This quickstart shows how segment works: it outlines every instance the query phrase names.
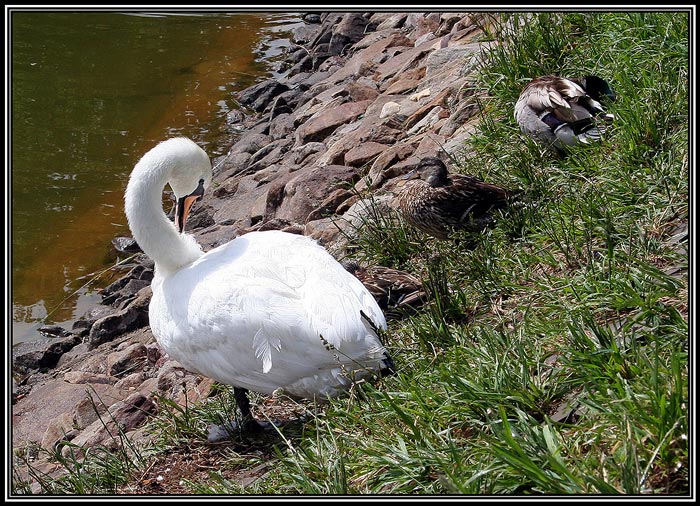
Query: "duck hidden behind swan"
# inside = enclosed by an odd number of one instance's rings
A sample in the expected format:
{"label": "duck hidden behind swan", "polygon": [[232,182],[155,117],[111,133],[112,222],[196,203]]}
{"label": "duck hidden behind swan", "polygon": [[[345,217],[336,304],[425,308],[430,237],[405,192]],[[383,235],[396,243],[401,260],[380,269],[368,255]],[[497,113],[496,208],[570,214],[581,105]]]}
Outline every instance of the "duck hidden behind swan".
{"label": "duck hidden behind swan", "polygon": [[[186,368],[232,386],[247,429],[255,429],[259,424],[252,419],[246,395],[247,389],[267,395],[281,388],[290,396],[321,399],[335,397],[351,387],[354,381],[393,369],[393,363],[377,334],[387,327],[383,313],[362,283],[344,269],[327,251],[310,238],[278,231],[251,232],[205,253],[191,236],[184,233],[188,213],[193,203],[201,197],[211,181],[211,164],[205,152],[189,139],[177,138],[162,142],[144,155],[134,168],[125,195],[125,210],[134,238],[155,264],[149,315],[151,329],[159,344]],[[168,182],[177,198],[176,224],[167,219],[161,205],[162,190]]]}

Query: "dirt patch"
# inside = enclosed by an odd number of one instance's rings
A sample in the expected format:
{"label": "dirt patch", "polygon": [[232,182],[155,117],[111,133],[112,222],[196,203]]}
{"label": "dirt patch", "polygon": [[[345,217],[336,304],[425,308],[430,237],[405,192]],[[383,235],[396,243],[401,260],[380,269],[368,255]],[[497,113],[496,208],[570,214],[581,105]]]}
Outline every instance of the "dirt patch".
{"label": "dirt patch", "polygon": [[[274,442],[261,438],[245,442],[229,442],[209,445],[205,444],[192,444],[184,445],[156,458],[142,473],[129,483],[118,488],[116,494],[161,495],[185,495],[194,493],[192,483],[199,484],[198,494],[217,493],[222,492],[221,481],[226,480],[237,484],[242,488],[247,487],[266,474],[272,466]],[[208,482],[213,486],[212,490],[205,490]],[[277,436],[277,443],[282,443],[281,439]],[[258,463],[250,466],[250,461]]]}
{"label": "dirt patch", "polygon": [[[211,494],[224,493],[242,493],[244,489],[263,477],[272,469],[277,458],[276,447],[283,451],[289,442],[295,443],[300,439],[304,424],[310,415],[302,416],[306,409],[311,409],[291,400],[283,398],[259,397],[252,408],[254,416],[259,420],[271,420],[278,426],[279,432],[272,427],[259,434],[232,435],[230,440],[212,443],[200,439],[183,443],[156,456],[126,484],[117,488],[116,494],[161,495]],[[236,490],[236,484],[241,488]]]}

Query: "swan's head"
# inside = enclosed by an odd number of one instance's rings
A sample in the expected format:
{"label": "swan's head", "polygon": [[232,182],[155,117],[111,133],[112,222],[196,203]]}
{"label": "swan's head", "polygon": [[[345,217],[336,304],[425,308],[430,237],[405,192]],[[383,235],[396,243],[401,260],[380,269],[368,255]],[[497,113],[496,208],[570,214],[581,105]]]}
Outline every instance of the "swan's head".
{"label": "swan's head", "polygon": [[155,148],[162,152],[168,168],[167,180],[177,200],[175,216],[175,223],[180,232],[184,231],[187,219],[194,203],[200,200],[212,181],[212,169],[211,162],[205,151],[189,139],[183,137],[170,139],[161,143]]}

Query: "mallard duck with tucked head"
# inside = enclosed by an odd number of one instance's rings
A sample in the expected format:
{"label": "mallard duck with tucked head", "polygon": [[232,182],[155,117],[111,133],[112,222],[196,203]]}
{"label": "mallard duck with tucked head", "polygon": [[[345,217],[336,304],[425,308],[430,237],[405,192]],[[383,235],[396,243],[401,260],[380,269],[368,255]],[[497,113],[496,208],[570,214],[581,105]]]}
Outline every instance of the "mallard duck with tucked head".
{"label": "mallard duck with tucked head", "polygon": [[416,170],[404,177],[412,180],[406,181],[396,197],[395,204],[407,222],[426,233],[439,239],[447,239],[454,230],[478,231],[494,223],[492,211],[506,207],[512,192],[504,188],[481,181],[473,176],[460,174],[449,174],[446,166],[437,156],[422,159]]}
{"label": "mallard duck with tucked head", "polygon": [[361,266],[357,261],[345,261],[341,263],[345,269],[357,277],[373,296],[388,318],[394,317],[399,318],[413,309],[427,303],[428,297],[423,287],[421,280],[408,272],[379,265],[367,266]]}
{"label": "mallard duck with tucked head", "polygon": [[600,139],[607,123],[614,119],[614,115],[606,112],[601,102],[614,101],[616,97],[609,84],[598,76],[588,76],[581,78],[567,78],[549,75],[535,78],[526,85],[516,103],[514,114],[521,131],[539,143],[555,150],[561,154],[565,154],[568,146],[579,144],[589,144]]}

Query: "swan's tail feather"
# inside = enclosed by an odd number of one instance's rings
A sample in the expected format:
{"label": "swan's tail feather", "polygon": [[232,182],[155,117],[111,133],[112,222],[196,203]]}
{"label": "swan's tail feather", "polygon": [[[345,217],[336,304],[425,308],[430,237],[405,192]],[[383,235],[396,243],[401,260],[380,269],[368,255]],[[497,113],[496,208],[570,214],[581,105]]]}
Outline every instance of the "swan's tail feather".
{"label": "swan's tail feather", "polygon": [[[395,374],[396,370],[394,362],[389,353],[385,351],[384,355],[381,361],[380,369],[380,373],[382,377],[384,377]],[[384,344],[382,337],[383,337],[384,331],[375,324],[367,314],[360,310],[361,317],[368,323],[379,339],[382,344]]]}
{"label": "swan's tail feather", "polygon": [[385,353],[381,363],[380,373],[382,377],[385,377],[396,373],[396,368],[392,358],[388,353]]}
{"label": "swan's tail feather", "polygon": [[381,339],[382,329],[379,328],[364,311],[360,310],[360,314],[363,319],[367,322],[375,333],[380,339],[381,342]]}

